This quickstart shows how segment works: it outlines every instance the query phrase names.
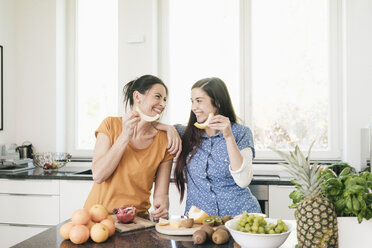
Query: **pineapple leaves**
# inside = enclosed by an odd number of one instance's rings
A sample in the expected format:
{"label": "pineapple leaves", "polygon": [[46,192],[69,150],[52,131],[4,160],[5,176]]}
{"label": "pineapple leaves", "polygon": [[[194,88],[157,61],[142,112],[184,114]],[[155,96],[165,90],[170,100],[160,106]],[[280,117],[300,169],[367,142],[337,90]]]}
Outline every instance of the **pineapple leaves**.
{"label": "pineapple leaves", "polygon": [[280,163],[280,165],[286,168],[287,172],[291,174],[294,178],[294,180],[299,186],[297,187],[300,192],[306,197],[311,196],[317,196],[321,194],[321,181],[318,176],[319,172],[319,168],[318,164],[310,165],[309,155],[312,147],[314,143],[314,141],[309,148],[308,156],[305,157],[298,146],[296,144],[295,150],[288,153],[280,151],[275,148],[269,147],[288,163],[286,164]]}

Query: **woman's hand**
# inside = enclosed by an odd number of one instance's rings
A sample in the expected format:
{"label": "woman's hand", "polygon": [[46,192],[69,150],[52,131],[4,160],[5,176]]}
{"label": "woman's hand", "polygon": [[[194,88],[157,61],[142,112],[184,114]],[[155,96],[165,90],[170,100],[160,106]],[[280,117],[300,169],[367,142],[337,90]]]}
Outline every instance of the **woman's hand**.
{"label": "woman's hand", "polygon": [[231,126],[229,118],[221,115],[215,115],[210,121],[208,125],[209,128],[220,131],[223,135],[225,139],[226,139],[232,136],[232,133]]}
{"label": "woman's hand", "polygon": [[156,129],[164,131],[167,133],[168,143],[167,149],[170,154],[176,154],[175,158],[179,158],[178,157],[182,150],[182,141],[175,127],[171,125],[169,125],[159,122],[154,122],[153,125]]}
{"label": "woman's hand", "polygon": [[160,220],[159,219],[160,217],[165,218],[169,217],[168,216],[169,203],[169,199],[168,195],[166,196],[158,197],[154,197],[154,211],[151,212],[151,215],[154,221]]}
{"label": "woman's hand", "polygon": [[179,156],[182,150],[182,141],[177,131],[174,126],[168,125],[167,130],[166,129],[168,140],[168,144],[167,148],[169,153],[172,154],[176,154],[175,157],[176,159]]}
{"label": "woman's hand", "polygon": [[140,117],[138,112],[134,111],[131,111],[129,112],[123,116],[122,121],[122,133],[127,140],[129,140],[132,138],[134,131],[134,129],[139,121],[140,121]]}

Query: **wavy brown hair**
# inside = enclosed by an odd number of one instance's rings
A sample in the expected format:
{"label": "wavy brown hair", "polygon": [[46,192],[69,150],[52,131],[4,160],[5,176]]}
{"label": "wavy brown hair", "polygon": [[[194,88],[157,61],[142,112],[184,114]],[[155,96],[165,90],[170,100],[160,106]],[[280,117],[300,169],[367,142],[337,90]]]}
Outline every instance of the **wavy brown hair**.
{"label": "wavy brown hair", "polygon": [[[205,131],[195,127],[194,124],[196,121],[196,116],[191,110],[190,112],[189,120],[184,133],[182,137],[182,150],[180,155],[176,163],[176,166],[174,172],[174,176],[176,181],[176,185],[180,193],[180,201],[182,202],[184,195],[185,189],[186,175],[187,165],[195,154],[200,145],[202,136]],[[213,106],[217,109],[217,114],[224,115],[222,116],[228,117],[231,123],[236,123],[237,119],[228,90],[225,84],[222,80],[218,78],[213,77],[199,80],[192,87],[192,89],[197,88],[204,90],[207,95],[211,98],[211,102]],[[187,161],[187,157],[191,152],[191,155]]]}

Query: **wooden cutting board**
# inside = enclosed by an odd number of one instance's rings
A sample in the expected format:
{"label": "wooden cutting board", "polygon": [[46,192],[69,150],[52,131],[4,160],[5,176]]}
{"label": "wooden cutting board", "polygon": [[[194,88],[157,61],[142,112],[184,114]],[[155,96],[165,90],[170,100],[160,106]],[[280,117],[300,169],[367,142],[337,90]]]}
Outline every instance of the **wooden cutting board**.
{"label": "wooden cutting board", "polygon": [[118,223],[116,216],[117,215],[110,215],[114,218],[115,222],[115,227],[118,232],[127,232],[135,230],[143,229],[155,226],[155,223],[151,221],[137,216],[134,220],[133,223],[126,224],[120,223]]}
{"label": "wooden cutting board", "polygon": [[180,236],[193,235],[194,232],[200,229],[202,225],[200,224],[194,224],[192,228],[184,228],[186,227],[175,228],[169,225],[161,226],[158,224],[156,224],[155,227],[156,231],[162,234],[171,235],[178,235]]}

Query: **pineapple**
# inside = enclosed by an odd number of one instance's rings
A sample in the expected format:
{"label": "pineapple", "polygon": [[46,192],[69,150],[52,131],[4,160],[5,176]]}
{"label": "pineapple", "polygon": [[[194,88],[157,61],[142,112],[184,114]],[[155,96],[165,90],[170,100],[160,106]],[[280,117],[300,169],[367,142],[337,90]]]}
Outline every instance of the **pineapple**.
{"label": "pineapple", "polygon": [[319,167],[317,163],[310,165],[309,158],[310,152],[313,144],[309,148],[308,156],[305,158],[298,146],[295,147],[295,151],[287,153],[271,148],[277,153],[289,164],[284,164],[280,163],[294,178],[297,190],[303,195],[303,199],[297,204],[295,215],[297,226],[297,231],[298,247],[338,247],[338,235],[337,218],[334,206],[327,198],[322,195],[321,189],[322,179],[318,176],[319,172]]}

